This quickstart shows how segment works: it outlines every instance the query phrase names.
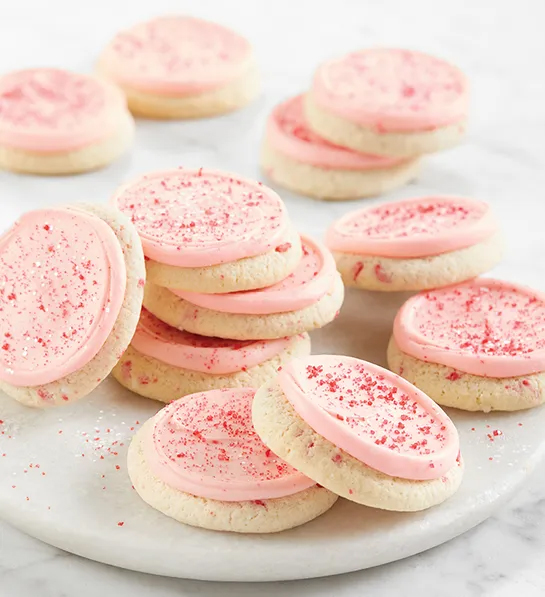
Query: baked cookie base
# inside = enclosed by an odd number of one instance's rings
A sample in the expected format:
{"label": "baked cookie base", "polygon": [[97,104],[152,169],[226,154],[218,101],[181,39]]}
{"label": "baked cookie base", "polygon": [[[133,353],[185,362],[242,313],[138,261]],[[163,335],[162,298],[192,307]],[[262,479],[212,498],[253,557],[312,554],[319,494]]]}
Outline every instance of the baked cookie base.
{"label": "baked cookie base", "polygon": [[166,403],[190,394],[215,389],[244,387],[257,388],[275,375],[279,367],[295,358],[310,355],[311,345],[308,334],[292,337],[290,344],[282,352],[259,364],[242,371],[226,374],[212,374],[175,367],[140,353],[131,344],[111,373],[120,384],[139,395]]}
{"label": "baked cookie base", "polygon": [[46,153],[32,152],[0,145],[0,169],[21,173],[41,175],[65,175],[81,173],[95,170],[105,167],[116,160],[129,149],[134,137],[134,121],[131,115],[127,112],[120,114],[119,127],[115,134],[103,140],[82,148],[66,152]]}
{"label": "baked cookie base", "polygon": [[122,247],[127,276],[125,295],[120,312],[112,330],[102,347],[94,358],[82,368],[56,381],[38,386],[26,387],[19,387],[0,381],[0,389],[10,396],[27,406],[42,408],[69,403],[86,396],[102,382],[112,370],[132,339],[139,320],[142,303],[145,274],[144,258],[140,239],[134,227],[123,214],[108,206],[100,205],[77,204],[69,207],[77,208],[101,218],[111,227]]}
{"label": "baked cookie base", "polygon": [[225,313],[197,306],[177,296],[167,289],[147,283],[143,299],[145,308],[158,318],[173,327],[199,335],[239,340],[265,340],[292,336],[323,327],[334,320],[342,304],[344,297],[344,287],[340,277],[337,277],[333,289],[313,305],[297,311],[267,315],[235,314]]}
{"label": "baked cookie base", "polygon": [[398,291],[418,291],[441,287],[462,282],[476,277],[490,270],[501,261],[504,249],[504,242],[501,234],[497,233],[488,239],[469,247],[429,257],[401,259],[332,251],[339,271],[346,286],[369,290],[389,292]]}
{"label": "baked cookie base", "polygon": [[132,483],[136,491],[143,500],[152,507],[175,520],[189,525],[217,531],[228,531],[240,533],[274,533],[301,525],[312,520],[331,508],[337,499],[335,495],[323,487],[315,486],[287,497],[261,500],[234,502],[221,501],[194,496],[171,487],[153,475],[145,459],[143,444],[146,434],[151,433],[153,418],[145,423],[133,438],[128,451],[128,472]]}
{"label": "baked cookie base", "polygon": [[420,165],[418,159],[412,159],[397,165],[383,169],[353,170],[327,169],[298,161],[280,152],[274,148],[265,140],[261,153],[261,166],[266,175],[274,182],[285,188],[300,194],[323,200],[349,200],[377,196],[402,186],[417,177],[420,169]]}
{"label": "baked cookie base", "polygon": [[261,255],[240,259],[236,261],[204,267],[187,268],[163,264],[150,259],[146,260],[147,279],[152,283],[162,287],[211,294],[218,294],[262,288],[272,285],[284,279],[296,269],[302,257],[302,249],[300,237],[296,230],[292,228],[284,241],[280,246],[285,245],[285,250],[279,251],[273,249]]}
{"label": "baked cookie base", "polygon": [[311,93],[307,93],[305,97],[305,113],[309,126],[319,135],[336,144],[364,153],[404,158],[414,157],[447,149],[459,144],[465,133],[467,124],[465,120],[452,124],[425,131],[407,132],[389,132],[379,133],[374,130],[338,116],[331,112],[325,110],[316,103]]}
{"label": "baked cookie base", "polygon": [[492,378],[473,375],[445,365],[422,361],[402,351],[392,335],[387,352],[388,367],[394,372],[406,379],[424,392],[440,405],[468,411],[481,411],[486,413],[493,411],[515,411],[529,409],[545,403],[545,372],[531,374],[526,376],[502,378]]}
{"label": "baked cookie base", "polygon": [[460,458],[456,465],[443,476],[438,479],[419,481],[391,477],[367,466],[314,431],[297,413],[276,381],[272,380],[261,387],[256,394],[253,402],[252,417],[254,428],[264,443],[276,454],[302,473],[341,497],[368,506],[385,510],[400,511],[420,511],[441,503],[453,495],[460,486],[463,475],[463,462]]}

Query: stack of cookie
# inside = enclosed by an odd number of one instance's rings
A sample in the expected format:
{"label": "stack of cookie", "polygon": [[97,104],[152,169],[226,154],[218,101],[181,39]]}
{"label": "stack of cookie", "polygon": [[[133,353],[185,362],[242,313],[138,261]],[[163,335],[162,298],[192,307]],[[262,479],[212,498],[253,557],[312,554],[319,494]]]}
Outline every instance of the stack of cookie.
{"label": "stack of cookie", "polygon": [[324,63],[316,71],[311,88],[306,94],[286,101],[275,108],[268,120],[261,161],[264,170],[271,180],[287,188],[312,197],[334,200],[351,199],[376,195],[400,186],[415,177],[418,171],[420,156],[454,146],[464,136],[468,107],[468,86],[465,76],[453,65],[423,53],[398,49],[369,49],[352,53],[341,58]]}
{"label": "stack of cookie", "polygon": [[334,319],[343,301],[344,289],[332,256],[326,248],[308,238],[301,238],[293,226],[282,201],[275,193],[260,183],[222,172],[180,169],[148,175],[120,189],[113,199],[115,206],[132,220],[140,236],[146,258],[147,280],[140,323],[132,343],[113,372],[120,383],[143,396],[167,402],[177,397],[212,388],[257,387],[294,356],[310,354],[310,342],[307,332],[325,325]]}

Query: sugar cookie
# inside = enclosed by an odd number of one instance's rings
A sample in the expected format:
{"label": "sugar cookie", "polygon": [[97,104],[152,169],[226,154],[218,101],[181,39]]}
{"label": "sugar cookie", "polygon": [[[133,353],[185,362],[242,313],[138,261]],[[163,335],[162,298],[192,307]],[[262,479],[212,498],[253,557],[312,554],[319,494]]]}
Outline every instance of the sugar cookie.
{"label": "sugar cookie", "polygon": [[224,293],[259,288],[275,284],[293,272],[302,256],[300,239],[289,219],[285,206],[278,195],[260,183],[227,173],[201,169],[197,170],[180,169],[149,174],[119,189],[113,199],[114,205],[132,219],[139,233],[143,245],[149,282],[166,287],[203,293]]}
{"label": "sugar cookie", "polygon": [[419,294],[411,298],[402,306],[395,319],[393,335],[388,350],[388,363],[390,368],[420,388],[439,404],[471,411],[488,411],[495,410],[512,411],[530,408],[545,403],[545,295],[530,289],[503,281],[484,278],[456,286]]}
{"label": "sugar cookie", "polygon": [[97,68],[99,74],[118,85],[126,95],[130,109],[135,115],[152,118],[171,119],[200,118],[229,112],[243,107],[258,95],[260,86],[258,71],[251,46],[247,40],[233,31],[215,23],[187,16],[168,16],[141,23],[117,34],[100,57]]}
{"label": "sugar cookie", "polygon": [[377,205],[348,213],[332,225],[328,231],[326,243],[332,251],[345,285],[369,290],[392,291],[424,290],[453,284],[473,278],[489,270],[499,262],[503,253],[503,240],[499,227],[486,203],[462,197],[437,196],[433,197],[417,198]]}
{"label": "sugar cookie", "polygon": [[255,389],[224,389],[194,394],[182,400],[178,400],[165,407],[139,430],[131,442],[128,454],[128,471],[134,487],[142,499],[155,509],[180,522],[213,530],[247,533],[270,533],[292,528],[312,520],[330,508],[338,497],[310,480],[277,457],[260,440],[253,429],[251,419],[251,405]]}
{"label": "sugar cookie", "polygon": [[24,404],[35,407],[47,407],[76,400],[90,393],[110,372],[128,345],[135,331],[140,311],[145,277],[145,268],[141,245],[135,229],[123,215],[107,206],[76,205],[36,210],[25,214],[0,239],[0,389]]}
{"label": "sugar cookie", "polygon": [[0,168],[16,172],[51,175],[79,173],[104,167],[117,159],[130,147],[134,133],[134,122],[119,91],[112,86],[94,77],[51,68],[39,68],[8,73],[0,77]]}
{"label": "sugar cookie", "polygon": [[310,339],[307,334],[264,341],[237,341],[199,336],[170,327],[156,318],[143,308],[137,329],[129,347],[111,374],[124,386],[142,396],[168,403],[173,399],[205,390],[238,387],[257,387],[272,377],[281,366],[293,358],[310,354]]}
{"label": "sugar cookie", "polygon": [[459,143],[465,132],[468,109],[469,90],[466,78],[455,66],[429,55],[408,50],[375,48],[359,51],[322,64],[315,73],[311,90],[305,97],[305,113],[310,126],[316,133],[334,143],[360,152],[386,156],[411,157],[448,148]]}
{"label": "sugar cookie", "polygon": [[297,96],[282,103],[274,108],[268,120],[261,156],[261,166],[269,178],[284,187],[301,194],[325,200],[336,200],[353,199],[382,194],[403,185],[416,176],[419,170],[419,164],[417,159],[404,160],[358,153],[331,143],[315,134],[307,125],[303,113],[303,96]]}
{"label": "sugar cookie", "polygon": [[171,290],[148,284],[145,292],[144,305],[156,316],[170,325],[197,334],[242,340],[253,339],[272,339],[295,335],[325,326],[335,318],[343,302],[344,288],[330,253],[326,248],[307,237],[302,237],[303,256],[295,272],[275,285],[259,290],[218,295]]}
{"label": "sugar cookie", "polygon": [[428,397],[409,383],[381,367],[352,357],[320,355],[293,360],[271,381],[257,391],[253,404],[253,423],[256,431],[266,445],[292,466],[336,494],[361,504],[386,510],[407,511],[422,510],[443,502],[457,490],[461,482],[463,471],[456,428],[445,413]]}

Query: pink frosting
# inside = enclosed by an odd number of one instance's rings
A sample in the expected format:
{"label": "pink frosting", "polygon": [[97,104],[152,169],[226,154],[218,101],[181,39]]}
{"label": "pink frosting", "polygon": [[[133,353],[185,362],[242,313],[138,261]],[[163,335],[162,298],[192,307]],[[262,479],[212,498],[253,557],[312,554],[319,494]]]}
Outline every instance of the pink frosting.
{"label": "pink frosting", "polygon": [[359,51],[325,63],[317,69],[312,86],[313,97],[319,106],[344,118],[374,129],[378,132],[407,132],[433,129],[462,121],[466,118],[468,109],[468,85],[465,76],[453,65],[429,55],[408,50],[376,48]]}
{"label": "pink frosting", "polygon": [[57,152],[74,150],[104,139],[113,134],[118,126],[120,115],[125,109],[125,102],[121,95],[114,87],[91,76],[56,69],[43,68],[13,72],[0,78],[0,145],[36,152]]}
{"label": "pink frosting", "polygon": [[114,204],[131,218],[139,233],[146,257],[162,263],[182,267],[202,267],[229,262],[248,257],[257,256],[275,249],[280,252],[287,249],[285,240],[290,233],[290,224],[284,204],[277,194],[262,184],[228,173],[202,169],[196,170],[181,169],[149,174],[119,189],[113,199]]}
{"label": "pink frosting", "polygon": [[[378,366],[352,357],[321,355],[292,360],[279,374],[278,381],[287,398],[296,411],[313,430],[352,456],[374,469],[391,476],[417,480],[435,479],[442,476],[454,466],[459,452],[459,440],[456,428],[441,408],[422,392],[402,378]],[[341,454],[332,457],[334,462],[341,462]]]}
{"label": "pink frosting", "polygon": [[289,346],[291,339],[286,338],[264,341],[241,341],[207,337],[196,335],[170,327],[155,317],[143,308],[137,329],[131,345],[139,352],[173,366],[196,371],[213,374],[227,374],[245,370],[258,365],[282,352]]}
{"label": "pink frosting", "polygon": [[111,332],[120,311],[125,294],[126,272],[122,249],[112,229],[100,218],[75,208],[55,208],[32,211],[24,215],[0,238],[0,379],[16,386],[36,386],[57,380],[85,366],[98,352]]}
{"label": "pink frosting", "polygon": [[397,258],[413,258],[430,256],[465,248],[486,240],[500,230],[487,203],[463,197],[438,196],[411,199],[372,206],[348,213],[333,224],[327,232],[326,243],[331,250],[336,251]]}
{"label": "pink frosting", "polygon": [[320,244],[307,237],[302,236],[303,256],[296,270],[286,278],[277,284],[257,290],[230,293],[221,295],[197,293],[171,289],[174,294],[198,306],[221,312],[237,314],[269,314],[289,312],[305,308],[316,303],[331,290],[338,275],[334,259],[329,251]]}
{"label": "pink frosting", "polygon": [[[480,278],[466,283],[419,294],[408,300],[397,314],[394,325],[394,336],[400,350],[421,360],[444,365],[478,376],[500,378],[521,376],[545,371],[545,295],[528,288],[499,280]],[[448,379],[457,379],[458,375],[449,374]]]}
{"label": "pink frosting", "polygon": [[158,413],[154,419],[153,429],[144,444],[145,457],[153,473],[171,487],[196,496],[223,501],[242,501],[272,499],[293,495],[316,484],[304,476],[275,455],[262,442],[253,429],[251,413],[255,389],[223,389],[194,394],[173,402]]}
{"label": "pink frosting", "polygon": [[220,87],[241,76],[248,67],[252,59],[252,50],[248,41],[233,31],[218,24],[187,16],[167,16],[142,23],[118,34],[109,45],[102,57],[101,66],[115,80],[140,90],[175,95],[191,95]]}
{"label": "pink frosting", "polygon": [[333,144],[314,133],[308,126],[305,120],[303,110],[303,96],[299,95],[284,102],[275,107],[270,116],[267,123],[267,141],[278,151],[295,160],[323,168],[347,170],[365,170],[387,168],[402,162],[400,159],[362,154]]}

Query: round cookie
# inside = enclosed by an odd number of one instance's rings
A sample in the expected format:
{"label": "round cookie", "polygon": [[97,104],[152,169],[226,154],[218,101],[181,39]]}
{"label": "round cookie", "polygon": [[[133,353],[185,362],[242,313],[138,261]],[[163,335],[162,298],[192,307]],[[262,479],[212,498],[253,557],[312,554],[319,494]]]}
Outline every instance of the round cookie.
{"label": "round cookie", "polygon": [[145,268],[141,245],[136,230],[124,216],[108,206],[78,205],[37,210],[24,214],[0,239],[0,389],[26,406],[47,407],[74,401],[90,393],[110,372],[129,344],[136,328],[141,307],[145,276]]}
{"label": "round cookie", "polygon": [[331,143],[315,134],[306,123],[303,112],[303,96],[296,96],[276,106],[269,117],[261,154],[261,167],[270,179],[284,187],[301,194],[324,200],[337,200],[354,199],[382,194],[403,185],[415,177],[419,170],[419,162],[415,159],[404,160],[358,153]]}
{"label": "round cookie", "polygon": [[337,501],[337,496],[305,477],[276,456],[261,441],[253,429],[251,419],[251,406],[255,389],[224,389],[194,394],[186,399],[174,401],[143,425],[134,437],[128,450],[128,471],[135,490],[146,503],[168,516],[186,524],[213,530],[246,533],[270,533],[292,528],[312,520],[330,508]]}
{"label": "round cookie", "polygon": [[537,406],[545,402],[545,297],[542,293],[504,281],[482,278],[460,285],[416,295],[405,303],[396,316],[393,333],[388,349],[388,364],[392,370],[416,385],[439,404],[470,411],[515,411]]}
{"label": "round cookie", "polygon": [[179,169],[148,174],[118,190],[112,200],[113,204],[130,218],[137,228],[143,245],[149,282],[164,287],[203,293],[224,293],[265,287],[280,281],[294,271],[303,255],[299,236],[290,221],[284,204],[278,195],[260,183],[230,173],[202,169],[196,170]]}
{"label": "round cookie", "polygon": [[272,377],[281,366],[293,358],[310,354],[310,339],[307,334],[266,341],[237,341],[199,336],[170,327],[156,318],[143,308],[137,329],[130,345],[112,372],[113,376],[124,386],[142,396],[168,403],[173,399],[205,390],[242,387],[257,387]]}
{"label": "round cookie", "polygon": [[418,52],[400,49],[375,48],[358,51],[322,64],[316,71],[310,92],[305,96],[305,113],[310,127],[318,134],[333,143],[364,153],[408,158],[449,148],[459,143],[465,133],[468,109],[469,90],[466,78],[455,66],[429,55]]}
{"label": "round cookie", "polygon": [[336,270],[333,258],[326,248],[307,237],[302,237],[303,256],[296,270],[289,276],[275,285],[258,290],[218,295],[171,290],[148,284],[145,291],[144,304],[155,316],[174,327],[202,335],[241,340],[283,338],[320,328],[333,321],[341,307],[344,296],[344,286]]}
{"label": "round cookie", "polygon": [[351,212],[334,222],[327,232],[326,243],[332,252],[345,285],[369,290],[388,291],[406,291],[430,289],[458,283],[475,277],[489,270],[499,262],[503,254],[503,237],[488,205],[483,202],[461,197],[439,196],[410,199],[382,204]]}
{"label": "round cookie", "polygon": [[247,40],[233,31],[218,24],[187,16],[170,16],[158,18],[139,24],[117,34],[101,55],[97,67],[99,74],[118,85],[126,95],[130,110],[136,115],[150,118],[167,119],[198,118],[217,115],[239,109],[250,102],[258,95],[260,86],[258,71],[251,46]]}
{"label": "round cookie", "polygon": [[134,121],[127,109],[125,100],[116,88],[92,76],[49,68],[39,68],[13,72],[0,77],[0,169],[24,173],[48,175],[73,174],[102,168],[119,158],[131,145],[134,134]]}
{"label": "round cookie", "polygon": [[255,430],[267,446],[295,468],[336,494],[352,501],[380,509],[399,511],[418,511],[434,506],[448,499],[458,488],[462,480],[463,466],[459,451],[459,441],[456,429],[446,414],[428,397],[409,383],[381,367],[352,357],[320,355],[294,360],[284,367],[277,377],[258,390],[254,399],[252,416]]}

